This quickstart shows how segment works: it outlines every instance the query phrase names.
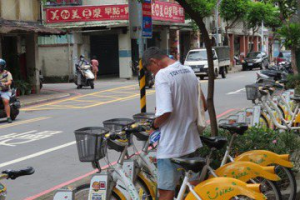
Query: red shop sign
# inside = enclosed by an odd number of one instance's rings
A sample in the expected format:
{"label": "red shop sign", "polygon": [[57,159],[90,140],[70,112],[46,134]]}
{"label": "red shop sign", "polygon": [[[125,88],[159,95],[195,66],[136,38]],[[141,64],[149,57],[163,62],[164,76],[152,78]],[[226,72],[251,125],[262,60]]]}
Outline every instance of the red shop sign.
{"label": "red shop sign", "polygon": [[[129,16],[128,11],[129,13],[128,3],[123,5],[114,5],[92,6],[71,6],[67,7],[47,8],[45,9],[46,13],[46,23],[53,23],[76,22],[98,21],[113,20],[128,20]],[[155,1],[155,3],[152,3],[152,16],[153,20],[163,21],[167,21],[179,23],[185,23],[185,16],[184,9],[178,4],[165,2]]]}
{"label": "red shop sign", "polygon": [[182,7],[178,4],[174,3],[170,3],[166,2],[154,1],[156,2],[152,4],[152,14],[153,20],[164,21],[168,21],[180,23],[184,23],[185,21],[185,13],[183,7]]}
{"label": "red shop sign", "polygon": [[48,8],[44,10],[46,10],[46,22],[49,23],[75,22],[88,21],[94,21],[117,20],[128,20],[128,14],[129,10],[128,9],[128,5],[105,5],[103,6],[80,6],[52,8]]}

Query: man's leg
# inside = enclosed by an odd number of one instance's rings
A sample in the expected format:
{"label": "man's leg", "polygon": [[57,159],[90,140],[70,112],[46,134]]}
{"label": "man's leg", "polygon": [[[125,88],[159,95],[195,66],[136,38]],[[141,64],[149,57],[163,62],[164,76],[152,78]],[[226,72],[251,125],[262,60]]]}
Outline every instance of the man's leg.
{"label": "man's leg", "polygon": [[180,176],[180,172],[177,171],[178,166],[171,162],[170,159],[158,159],[157,161],[158,175],[158,182],[159,196],[159,200],[172,200],[174,199],[175,191],[176,186]]}
{"label": "man's leg", "polygon": [[10,124],[12,121],[10,117],[10,110],[9,99],[3,98],[2,99],[4,104],[5,110],[7,116],[7,120]]}

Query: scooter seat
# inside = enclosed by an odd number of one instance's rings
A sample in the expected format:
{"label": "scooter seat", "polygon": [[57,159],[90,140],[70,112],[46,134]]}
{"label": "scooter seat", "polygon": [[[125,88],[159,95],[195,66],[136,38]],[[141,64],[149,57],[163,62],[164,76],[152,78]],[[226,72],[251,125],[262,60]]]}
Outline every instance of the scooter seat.
{"label": "scooter seat", "polygon": [[221,128],[227,130],[232,134],[238,133],[236,134],[243,135],[248,129],[248,125],[245,123],[235,123],[233,124],[223,124],[219,126]]}
{"label": "scooter seat", "polygon": [[192,171],[196,173],[201,171],[206,164],[206,159],[205,159],[201,157],[193,157],[191,158],[171,158],[171,162],[172,162],[179,165],[185,169],[187,171],[191,170]]}
{"label": "scooter seat", "polygon": [[202,142],[210,148],[216,148],[218,150],[222,149],[227,143],[227,138],[218,136],[216,137],[208,137],[200,136]]}

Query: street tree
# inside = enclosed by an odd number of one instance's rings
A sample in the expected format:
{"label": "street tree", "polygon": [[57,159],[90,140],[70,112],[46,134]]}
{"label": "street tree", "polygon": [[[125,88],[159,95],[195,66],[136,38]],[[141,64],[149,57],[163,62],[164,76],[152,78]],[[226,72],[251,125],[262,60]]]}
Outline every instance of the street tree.
{"label": "street tree", "polygon": [[249,2],[248,7],[247,13],[245,18],[246,26],[248,29],[252,29],[252,32],[251,41],[253,41],[255,33],[257,33],[263,21],[265,27],[274,27],[279,26],[279,11],[274,5],[270,3],[258,2]]}
{"label": "street tree", "polygon": [[298,74],[298,72],[296,60],[296,51],[300,49],[300,24],[299,22],[297,23],[289,23],[285,25],[282,26],[278,31],[278,32],[283,39],[284,37],[284,43],[287,48],[291,49],[292,59],[292,68],[294,72],[294,74]]}
{"label": "street tree", "polygon": [[224,20],[226,24],[225,27],[225,33],[228,40],[229,42],[228,30],[233,28],[239,23],[245,19],[247,13],[248,7],[250,0],[222,0],[221,4],[220,5],[220,15]]}
{"label": "street tree", "polygon": [[213,63],[212,44],[210,37],[209,39],[209,34],[207,30],[204,22],[204,18],[211,16],[216,5],[216,0],[177,0],[177,1],[185,10],[185,11],[189,16],[195,22],[199,28],[203,37],[205,46],[207,51],[208,69],[208,75],[209,79],[208,84],[208,90],[207,99],[208,111],[210,120],[211,128],[211,134],[214,136],[218,134],[218,131],[216,115],[214,104],[214,67]]}

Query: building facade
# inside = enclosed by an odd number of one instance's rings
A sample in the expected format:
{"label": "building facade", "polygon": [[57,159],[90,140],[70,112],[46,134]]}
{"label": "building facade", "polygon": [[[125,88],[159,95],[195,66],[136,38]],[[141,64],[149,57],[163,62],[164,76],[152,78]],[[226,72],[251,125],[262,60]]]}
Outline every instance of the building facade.
{"label": "building facade", "polygon": [[[52,1],[45,5],[43,19],[46,27],[57,28],[65,30],[68,34],[64,36],[39,37],[39,42],[40,60],[39,64],[44,75],[50,79],[57,77],[64,77],[71,80],[75,72],[75,66],[80,55],[84,55],[88,61],[92,56],[96,56],[99,61],[99,75],[115,75],[121,78],[131,78],[135,72],[133,68],[137,66],[139,55],[137,40],[131,38],[129,28],[129,15],[128,0],[102,0],[62,1],[57,0],[56,3]],[[162,49],[168,54],[172,54],[175,58],[183,60],[190,48],[199,48],[199,33],[192,31],[192,27],[189,23],[185,23],[185,16],[183,8],[174,1],[160,1],[156,0],[152,5],[153,27],[153,37],[145,40],[145,47],[157,46]]]}
{"label": "building facade", "polygon": [[39,92],[39,78],[38,55],[38,48],[37,43],[38,35],[53,34],[59,34],[62,32],[46,28],[40,24],[40,20],[41,12],[40,1],[36,0],[0,0],[0,37],[1,35],[0,44],[0,57],[6,60],[8,70],[12,72],[14,80],[22,80],[28,83],[32,89],[33,92]]}

